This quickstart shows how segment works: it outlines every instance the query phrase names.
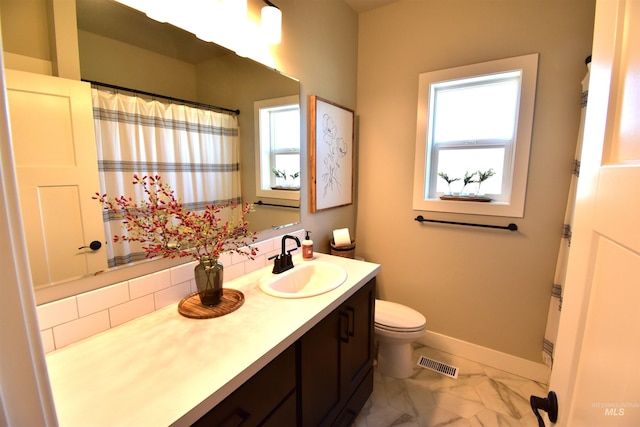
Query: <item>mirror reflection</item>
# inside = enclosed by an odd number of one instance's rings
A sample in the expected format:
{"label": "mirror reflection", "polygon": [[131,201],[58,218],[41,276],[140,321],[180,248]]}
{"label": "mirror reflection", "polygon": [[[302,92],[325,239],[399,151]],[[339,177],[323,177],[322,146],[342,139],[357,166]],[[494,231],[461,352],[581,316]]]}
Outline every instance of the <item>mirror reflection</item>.
{"label": "mirror reflection", "polygon": [[[231,200],[255,204],[255,211],[248,215],[249,226],[252,231],[258,232],[300,222],[299,197],[300,147],[299,82],[278,72],[211,43],[201,41],[191,34],[171,26],[154,21],[139,12],[109,0],[76,0],[80,62],[82,79],[137,91],[239,111],[235,118],[238,137],[238,170],[233,180],[236,188],[219,190],[223,196],[212,196],[215,201]],[[48,286],[79,278],[83,275],[75,271],[66,277],[42,278],[36,286]],[[112,88],[110,94],[119,93],[149,101],[149,96]],[[124,170],[119,180],[127,180],[133,175],[133,170]],[[208,159],[197,159],[195,163],[208,163],[217,161]],[[93,240],[102,240],[109,245],[113,245],[107,236]],[[209,177],[219,186],[223,180]],[[124,264],[132,259],[123,258]],[[225,159],[225,163],[237,163]],[[65,268],[53,266],[60,271]],[[96,273],[95,268],[87,274]],[[85,248],[82,252],[92,252]]]}

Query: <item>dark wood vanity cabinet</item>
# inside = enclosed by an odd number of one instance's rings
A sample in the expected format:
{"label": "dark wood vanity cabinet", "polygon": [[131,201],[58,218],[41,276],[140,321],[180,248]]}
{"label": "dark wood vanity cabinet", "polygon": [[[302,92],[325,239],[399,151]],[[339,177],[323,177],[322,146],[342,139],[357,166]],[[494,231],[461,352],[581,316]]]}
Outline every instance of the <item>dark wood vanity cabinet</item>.
{"label": "dark wood vanity cabinet", "polygon": [[202,427],[206,426],[225,427],[275,426],[279,427],[290,426],[295,426],[297,421],[296,398],[296,351],[295,344],[293,344],[229,396],[191,426]]}
{"label": "dark wood vanity cabinet", "polygon": [[206,426],[266,426],[280,427],[299,426],[305,427],[332,426],[347,426],[351,425],[373,390],[373,333],[375,290],[375,278],[363,287],[228,397],[194,424],[199,427]]}
{"label": "dark wood vanity cabinet", "polygon": [[375,279],[368,283],[300,339],[298,345],[299,370],[297,391],[300,411],[299,416],[301,426],[350,426],[373,390],[373,334],[375,287]]}

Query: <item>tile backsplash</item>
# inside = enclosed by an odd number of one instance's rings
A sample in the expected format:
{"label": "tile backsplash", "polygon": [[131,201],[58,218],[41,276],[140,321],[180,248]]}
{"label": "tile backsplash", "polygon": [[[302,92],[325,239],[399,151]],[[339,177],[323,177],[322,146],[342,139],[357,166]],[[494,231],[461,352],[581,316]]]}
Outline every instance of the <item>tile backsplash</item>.
{"label": "tile backsplash", "polygon": [[[37,310],[43,344],[45,352],[53,351],[169,305],[176,304],[183,298],[196,291],[193,274],[195,261],[175,267],[110,285],[102,288],[38,306]],[[255,245],[258,249],[258,255],[253,261],[236,254],[225,254],[219,259],[224,266],[224,283],[263,267],[269,263],[268,258],[280,252],[281,235],[261,242]],[[304,230],[289,233],[303,240]]]}

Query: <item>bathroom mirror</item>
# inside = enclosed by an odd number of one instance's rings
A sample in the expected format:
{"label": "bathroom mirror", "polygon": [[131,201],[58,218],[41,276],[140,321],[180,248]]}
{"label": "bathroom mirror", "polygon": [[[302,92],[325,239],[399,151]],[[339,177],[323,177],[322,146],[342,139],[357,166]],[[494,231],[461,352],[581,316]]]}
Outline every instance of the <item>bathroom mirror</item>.
{"label": "bathroom mirror", "polygon": [[[252,231],[260,232],[276,229],[300,222],[299,196],[284,198],[257,196],[256,164],[254,105],[257,101],[287,97],[299,100],[300,85],[297,80],[249,59],[240,57],[227,49],[197,39],[194,35],[175,27],[152,20],[142,13],[110,0],[76,0],[80,62],[82,79],[205,104],[240,110],[239,119],[241,143],[241,158],[240,163],[243,201],[254,203],[255,211],[250,214],[249,225]],[[69,295],[79,292],[78,284],[74,283]],[[158,262],[158,268],[166,268],[163,263]]]}

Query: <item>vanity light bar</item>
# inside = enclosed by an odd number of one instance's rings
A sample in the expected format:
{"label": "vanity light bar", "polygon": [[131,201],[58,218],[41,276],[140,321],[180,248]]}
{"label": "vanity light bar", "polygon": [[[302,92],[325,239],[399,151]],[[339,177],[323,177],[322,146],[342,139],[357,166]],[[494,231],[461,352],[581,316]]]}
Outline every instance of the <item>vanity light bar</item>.
{"label": "vanity light bar", "polygon": [[277,44],[281,42],[282,13],[275,5],[265,0],[266,5],[261,10],[261,22],[257,24],[251,21],[248,16],[247,0],[183,0],[179,2],[174,0],[114,0],[119,3],[144,13],[150,18],[163,23],[168,23],[191,33],[202,40],[215,43],[235,51],[246,51],[249,45],[264,43],[269,44]]}

